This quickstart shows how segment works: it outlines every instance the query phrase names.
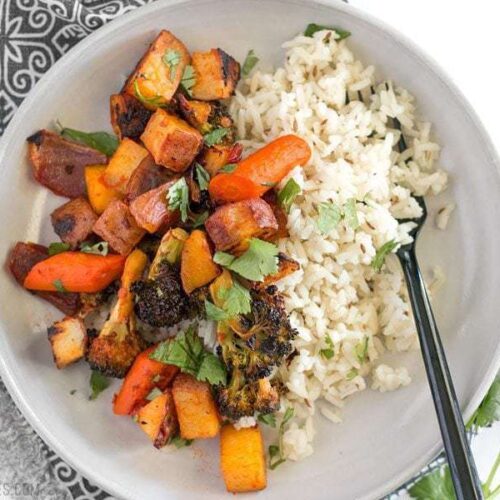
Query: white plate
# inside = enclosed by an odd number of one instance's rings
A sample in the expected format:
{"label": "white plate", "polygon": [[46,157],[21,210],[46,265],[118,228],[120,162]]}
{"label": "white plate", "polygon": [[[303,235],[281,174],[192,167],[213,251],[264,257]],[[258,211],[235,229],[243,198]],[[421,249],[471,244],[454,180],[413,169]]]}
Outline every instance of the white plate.
{"label": "white plate", "polygon": [[[458,202],[447,233],[435,231],[430,220],[418,250],[424,268],[437,262],[444,268],[449,280],[434,305],[462,406],[467,416],[480,401],[499,367],[500,353],[498,340],[500,283],[499,254],[500,187],[497,156],[477,118],[455,87],[425,55],[392,29],[344,4],[333,2],[307,2],[299,0],[208,0],[157,2],[114,21],[79,44],[46,74],[17,112],[2,141],[0,151],[1,184],[0,189],[0,254],[4,257],[17,239],[48,243],[54,239],[47,214],[62,201],[34,182],[26,158],[25,138],[38,129],[49,126],[56,118],[68,126],[90,130],[109,129],[108,96],[118,89],[155,34],[164,27],[176,33],[192,50],[220,46],[241,60],[251,47],[268,64],[282,63],[281,43],[303,30],[309,22],[328,23],[352,30],[351,45],[366,62],[377,64],[380,74],[393,79],[416,94],[422,114],[435,124],[438,141],[444,146],[442,164],[451,174],[451,188],[447,195]],[[218,469],[217,439],[175,453],[154,450],[132,420],[113,416],[110,403],[116,384],[92,403],[87,400],[89,371],[83,362],[60,373],[54,368],[44,328],[58,313],[24,291],[6,274],[0,294],[1,312],[1,375],[18,405],[42,438],[75,468],[115,496],[137,499],[220,498],[225,490]],[[269,473],[269,488],[258,495],[262,498],[360,499],[381,497],[414,473],[440,449],[440,438],[426,381],[418,352],[404,356],[414,380],[410,387],[387,395],[366,391],[349,400],[343,425],[330,425],[319,416],[315,455],[301,463],[288,463]],[[430,204],[435,207],[445,202],[445,197]]]}

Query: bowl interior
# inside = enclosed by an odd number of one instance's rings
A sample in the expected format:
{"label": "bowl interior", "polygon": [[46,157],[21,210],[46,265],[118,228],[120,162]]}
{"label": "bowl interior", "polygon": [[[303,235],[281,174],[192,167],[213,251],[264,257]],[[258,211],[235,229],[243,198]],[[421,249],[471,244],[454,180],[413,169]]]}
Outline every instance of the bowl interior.
{"label": "bowl interior", "polygon": [[[353,32],[350,44],[364,62],[377,65],[380,76],[393,79],[416,95],[422,115],[435,124],[436,140],[444,146],[441,163],[451,174],[451,187],[444,196],[430,201],[431,213],[451,199],[458,203],[447,232],[436,231],[431,217],[419,244],[419,254],[424,270],[438,263],[447,275],[446,285],[435,300],[435,310],[462,408],[477,404],[498,365],[496,300],[500,293],[500,267],[495,264],[500,251],[500,239],[494,225],[500,218],[500,188],[495,154],[477,122],[452,86],[400,37],[344,6],[298,1],[213,0],[192,2],[159,2],[121,18],[78,45],[38,85],[11,124],[0,149],[0,210],[4,214],[0,232],[0,254],[5,257],[16,240],[29,240],[47,244],[55,239],[47,214],[63,201],[33,182],[26,158],[25,138],[38,129],[49,126],[58,118],[66,126],[87,130],[109,129],[108,96],[119,88],[156,33],[163,28],[173,31],[193,50],[220,46],[242,62],[248,49],[254,49],[263,67],[282,63],[282,43],[304,29],[309,22],[338,25]],[[218,469],[218,440],[197,443],[179,452],[154,450],[131,419],[114,417],[110,405],[117,382],[95,401],[88,401],[88,369],[84,363],[59,373],[53,364],[45,332],[48,323],[60,315],[48,305],[25,293],[6,272],[0,292],[2,374],[20,407],[45,440],[89,478],[118,496],[130,498],[219,498],[225,490]],[[382,394],[368,390],[348,400],[343,423],[335,426],[318,415],[315,454],[301,463],[287,463],[269,474],[269,488],[258,495],[263,498],[303,498],[306,483],[311,498],[377,498],[408,477],[438,450],[439,434],[419,353],[388,357],[390,365],[407,364],[414,383],[398,392]]]}

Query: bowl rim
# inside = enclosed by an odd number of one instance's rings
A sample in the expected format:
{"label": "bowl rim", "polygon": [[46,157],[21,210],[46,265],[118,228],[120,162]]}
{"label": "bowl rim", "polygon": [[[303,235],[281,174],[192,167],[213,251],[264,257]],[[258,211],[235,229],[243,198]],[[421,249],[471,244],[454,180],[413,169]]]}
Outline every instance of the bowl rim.
{"label": "bowl rim", "polygon": [[[25,114],[36,101],[36,95],[48,85],[52,76],[70,66],[90,47],[132,22],[153,12],[181,5],[208,3],[214,0],[159,0],[140,7],[108,22],[89,35],[66,53],[40,78],[15,112],[0,141],[0,174],[6,166],[5,157],[9,145],[15,137],[15,133]],[[437,61],[403,33],[389,24],[373,15],[340,0],[276,0],[282,3],[291,5],[296,4],[304,5],[317,4],[349,14],[391,36],[396,43],[405,47],[429,69],[449,90],[473,124],[495,167],[497,174],[500,174],[500,159],[496,149],[481,120],[453,79],[445,72]],[[109,493],[122,498],[128,493],[122,484],[109,478],[104,474],[91,468],[86,461],[81,459],[78,454],[70,451],[59,440],[56,433],[42,423],[31,408],[5,356],[0,356],[0,375],[11,396],[19,410],[43,441],[74,469]],[[362,499],[379,498],[392,492],[416,476],[443,448],[440,437],[424,455],[416,459],[412,466],[407,467],[389,481],[381,484]],[[483,399],[500,369],[500,345],[499,343],[484,377],[462,412],[466,422]],[[0,346],[4,343],[3,328],[0,328]]]}

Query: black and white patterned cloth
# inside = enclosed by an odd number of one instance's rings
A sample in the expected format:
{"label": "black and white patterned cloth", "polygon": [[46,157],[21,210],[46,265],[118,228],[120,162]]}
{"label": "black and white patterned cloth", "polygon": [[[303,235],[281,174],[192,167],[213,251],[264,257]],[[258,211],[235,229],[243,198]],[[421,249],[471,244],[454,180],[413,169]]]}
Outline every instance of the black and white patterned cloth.
{"label": "black and white patterned cloth", "polygon": [[[89,34],[116,17],[155,0],[0,0],[0,136],[4,132],[15,111],[41,76],[65,53]],[[10,397],[4,385],[0,379],[0,498],[33,498],[46,500],[96,500],[113,499],[110,495],[92,484],[51,451],[24,419]],[[441,456],[421,472],[419,476],[439,466],[445,461]],[[404,485],[387,498],[396,498],[408,485]]]}

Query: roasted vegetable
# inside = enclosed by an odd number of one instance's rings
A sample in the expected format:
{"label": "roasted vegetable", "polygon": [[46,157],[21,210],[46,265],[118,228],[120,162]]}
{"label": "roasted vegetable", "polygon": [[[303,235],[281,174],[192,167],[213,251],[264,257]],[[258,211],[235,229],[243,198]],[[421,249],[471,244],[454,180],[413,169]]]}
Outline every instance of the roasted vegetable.
{"label": "roasted vegetable", "polygon": [[177,179],[177,177],[173,177],[171,172],[159,165],[155,163],[151,155],[148,155],[133,172],[130,177],[125,190],[125,198],[127,202],[131,202],[136,198],[141,195],[156,188],[172,179]]}
{"label": "roasted vegetable", "polygon": [[146,398],[153,389],[157,388],[162,391],[168,387],[179,370],[176,366],[161,363],[150,358],[151,353],[157,348],[153,346],[139,354],[127,374],[119,391],[115,396],[113,403],[113,410],[116,415],[131,415],[136,413],[146,402]]}
{"label": "roasted vegetable", "polygon": [[[40,262],[48,258],[48,249],[44,246],[32,243],[17,242],[9,255],[8,266],[15,279],[20,285],[24,287],[24,282],[31,269]],[[49,302],[60,310],[65,314],[69,316],[75,315],[80,310],[81,304],[79,293],[70,293],[54,292],[38,291],[34,293],[39,297]]]}
{"label": "roasted vegetable", "polygon": [[119,200],[122,196],[116,189],[108,187],[103,180],[103,175],[107,167],[106,165],[90,165],[85,167],[85,180],[89,201],[96,214],[102,214],[110,203],[115,200]]}
{"label": "roasted vegetable", "polygon": [[167,196],[169,188],[177,181],[173,180],[141,195],[135,198],[130,205],[130,210],[138,225],[150,233],[154,233],[160,230],[165,231],[177,223],[180,217],[179,210],[169,210]]}
{"label": "roasted vegetable", "polygon": [[240,66],[238,62],[221,49],[217,48],[206,52],[194,52],[192,55],[192,64],[195,76],[195,83],[191,90],[192,98],[207,101],[229,98],[234,92],[240,77]]}
{"label": "roasted vegetable", "polygon": [[52,256],[36,264],[29,272],[24,281],[24,287],[31,290],[81,292],[93,293],[104,289],[113,281],[119,277],[122,271],[125,259],[119,255],[108,255],[104,256],[79,252],[64,252]]}
{"label": "roasted vegetable", "polygon": [[107,159],[105,155],[89,147],[67,140],[56,134],[47,130],[41,130],[28,138],[29,158],[31,162],[36,180],[57,194],[71,198],[85,196],[85,188],[84,169],[86,165],[106,163]]}
{"label": "roasted vegetable", "polygon": [[85,326],[80,318],[70,317],[65,318],[53,324],[47,331],[52,350],[53,355],[56,366],[60,369],[65,367],[83,358],[87,347],[87,332]]}
{"label": "roasted vegetable", "polygon": [[200,382],[190,375],[181,373],[174,380],[172,391],[179,423],[181,437],[185,439],[198,439],[215,437],[219,433],[220,427],[220,422],[216,407],[212,395],[210,385],[205,382]]}
{"label": "roasted vegetable", "polygon": [[237,493],[262,490],[267,486],[264,444],[259,426],[247,428],[243,428],[238,430],[231,424],[227,424],[222,427],[220,442],[221,469],[227,490],[233,493]]}
{"label": "roasted vegetable", "polygon": [[296,166],[303,166],[308,162],[311,155],[311,151],[307,143],[296,135],[286,135],[276,139],[239,162],[234,171],[229,174],[218,175],[211,180],[209,190],[212,197],[217,203],[224,203],[238,201],[252,197],[259,197],[278,183]]}
{"label": "roasted vegetable", "polygon": [[147,262],[147,256],[139,250],[135,250],[127,258],[121,280],[121,285],[118,295],[118,299],[112,310],[109,318],[105,323],[98,336],[92,340],[87,356],[87,360],[92,368],[108,376],[123,378],[137,356],[143,349],[144,342],[136,330],[135,319],[133,312],[133,293],[131,289],[131,284],[141,277]]}
{"label": "roasted vegetable", "polygon": [[179,227],[168,231],[162,239],[146,280],[138,280],[132,285],[132,289],[135,294],[135,311],[138,318],[149,325],[157,327],[172,326],[187,317],[190,305],[189,300],[182,289],[177,269],[183,246],[189,235]]}
{"label": "roasted vegetable", "polygon": [[292,274],[300,269],[300,265],[298,262],[284,254],[281,251],[278,255],[278,272],[274,274],[267,275],[262,282],[254,282],[253,285],[256,288],[266,288],[271,285]]}
{"label": "roasted vegetable", "polygon": [[146,108],[137,98],[125,93],[115,94],[110,96],[110,107],[111,121],[114,132],[120,139],[129,138],[135,140],[139,139],[151,115],[151,111]]}
{"label": "roasted vegetable", "polygon": [[283,208],[278,202],[277,195],[275,190],[270,190],[263,195],[263,200],[267,202],[270,206],[275,216],[278,223],[278,230],[274,236],[274,240],[278,240],[289,236],[288,227],[287,229],[288,221],[288,217],[286,212]]}
{"label": "roasted vegetable", "polygon": [[103,176],[103,181],[107,186],[115,189],[123,195],[126,193],[126,186],[133,172],[148,155],[148,151],[137,143],[130,139],[126,138],[121,141],[119,146],[111,158]]}
{"label": "roasted vegetable", "polygon": [[171,389],[167,389],[164,393],[160,394],[140,409],[137,414],[137,421],[139,425],[152,441],[155,448],[160,448],[166,445],[177,433],[179,427],[173,398]]}
{"label": "roasted vegetable", "polygon": [[141,138],[144,144],[153,157],[156,163],[165,167],[174,172],[182,172],[186,170],[195,158],[203,144],[203,137],[197,130],[181,119],[174,115],[169,113],[162,109],[158,109],[151,117]]}
{"label": "roasted vegetable", "polygon": [[87,239],[92,232],[93,225],[97,221],[98,217],[86,199],[80,197],[72,200],[66,203],[51,213],[51,219],[54,231],[61,239],[63,242],[68,243],[74,249],[81,243]]}
{"label": "roasted vegetable", "polygon": [[113,250],[122,255],[128,255],[145,234],[145,230],[138,226],[128,206],[122,201],[116,200],[111,202],[93,226],[93,231],[105,241],[107,241]]}
{"label": "roasted vegetable", "polygon": [[235,145],[229,144],[230,145],[221,144],[220,145],[216,145],[204,149],[200,155],[199,161],[209,173],[211,177],[215,176],[224,166],[231,163],[230,158],[233,153]]}
{"label": "roasted vegetable", "polygon": [[138,98],[148,109],[155,109],[168,103],[176,91],[186,67],[190,61],[189,53],[183,43],[168,31],[162,30],[153,42],[125,83],[123,91],[132,96]]}
{"label": "roasted vegetable", "polygon": [[229,251],[236,254],[243,253],[248,247],[248,240],[252,238],[271,239],[279,227],[271,207],[264,200],[256,198],[220,206],[205,222],[205,227],[218,252],[219,251]]}
{"label": "roasted vegetable", "polygon": [[189,294],[194,290],[208,284],[216,278],[221,272],[220,267],[213,262],[212,253],[206,234],[200,230],[194,230],[186,241],[182,250],[181,265],[181,278],[184,291]]}

